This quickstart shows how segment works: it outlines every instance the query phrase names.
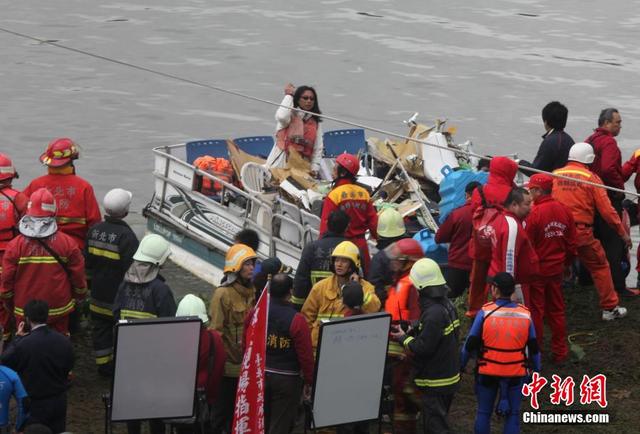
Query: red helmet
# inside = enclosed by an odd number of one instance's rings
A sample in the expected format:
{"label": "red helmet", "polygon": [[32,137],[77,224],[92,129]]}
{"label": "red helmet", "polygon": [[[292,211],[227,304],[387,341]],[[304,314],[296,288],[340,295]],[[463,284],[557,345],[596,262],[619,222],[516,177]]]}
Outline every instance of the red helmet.
{"label": "red helmet", "polygon": [[30,197],[27,208],[26,215],[34,217],[54,217],[56,213],[56,203],[54,197],[50,191],[45,188],[40,188],[33,193]]}
{"label": "red helmet", "polygon": [[359,170],[359,161],[357,157],[351,154],[345,153],[339,155],[336,159],[336,163],[344,168],[354,176],[356,176]]}
{"label": "red helmet", "polygon": [[17,176],[17,174],[10,158],[4,154],[0,153],[0,181],[5,181],[3,180],[11,179]]}
{"label": "red helmet", "polygon": [[70,138],[58,138],[49,143],[46,151],[40,156],[40,161],[45,165],[51,167],[60,167],[65,165],[78,158],[79,152],[76,144]]}
{"label": "red helmet", "polygon": [[392,244],[384,250],[388,258],[392,260],[402,260],[415,262],[424,257],[424,252],[419,242],[412,238],[404,238]]}

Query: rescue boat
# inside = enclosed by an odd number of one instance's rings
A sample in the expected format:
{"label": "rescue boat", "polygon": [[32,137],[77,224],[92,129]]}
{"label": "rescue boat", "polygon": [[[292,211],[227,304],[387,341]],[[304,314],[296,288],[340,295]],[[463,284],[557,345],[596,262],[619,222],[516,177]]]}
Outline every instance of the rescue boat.
{"label": "rescue boat", "polygon": [[[154,195],[144,210],[147,231],[164,236],[172,245],[172,261],[213,285],[220,284],[225,253],[233,243],[235,234],[246,227],[259,233],[260,243],[257,253],[260,258],[276,256],[286,265],[296,269],[303,247],[318,237],[322,199],[330,187],[330,176],[335,157],[344,151],[361,156],[359,181],[369,187],[377,207],[394,206],[405,216],[410,216],[415,223],[412,232],[437,230],[438,202],[438,185],[450,174],[460,168],[469,167],[474,163],[467,157],[472,146],[470,142],[460,145],[454,145],[451,131],[444,131],[444,122],[438,121],[432,128],[416,123],[416,114],[406,123],[410,129],[409,137],[440,145],[449,149],[431,147],[419,142],[370,138],[366,140],[363,129],[327,131],[323,136],[325,155],[319,181],[308,178],[294,168],[279,174],[266,169],[263,164],[274,143],[273,136],[260,136],[229,139],[207,139],[154,148]],[[195,160],[204,156],[229,159],[233,167],[236,183],[228,176],[198,167]],[[375,254],[375,245],[371,243],[371,251]]]}

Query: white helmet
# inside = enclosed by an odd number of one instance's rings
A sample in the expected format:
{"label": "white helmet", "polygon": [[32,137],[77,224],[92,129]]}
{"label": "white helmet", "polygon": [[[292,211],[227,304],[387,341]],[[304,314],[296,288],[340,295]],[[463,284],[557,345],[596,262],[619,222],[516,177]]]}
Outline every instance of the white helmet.
{"label": "white helmet", "polygon": [[585,164],[592,164],[595,158],[594,150],[591,144],[583,142],[579,142],[574,144],[570,149],[568,157],[568,160],[573,161],[579,162]]}
{"label": "white helmet", "polygon": [[204,301],[200,298],[192,294],[186,294],[179,304],[176,311],[176,317],[196,316],[200,318],[204,325],[209,322],[209,319]]}
{"label": "white helmet", "polygon": [[103,202],[103,206],[106,214],[113,217],[124,217],[129,212],[129,208],[132,200],[132,192],[120,188],[116,188],[109,191],[104,197]]}
{"label": "white helmet", "polygon": [[158,265],[162,265],[169,256],[171,252],[169,244],[162,236],[155,234],[149,234],[142,239],[136,252],[133,257],[133,259],[141,262],[146,262]]}

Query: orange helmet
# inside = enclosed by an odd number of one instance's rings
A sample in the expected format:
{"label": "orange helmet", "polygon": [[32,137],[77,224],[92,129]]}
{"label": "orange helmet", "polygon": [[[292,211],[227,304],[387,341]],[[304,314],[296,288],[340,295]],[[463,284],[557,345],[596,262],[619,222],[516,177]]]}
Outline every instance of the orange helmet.
{"label": "orange helmet", "polygon": [[51,167],[61,167],[69,163],[73,160],[79,158],[79,153],[77,145],[69,138],[59,138],[50,142],[45,152],[40,157],[40,161],[45,165]]}
{"label": "orange helmet", "polygon": [[4,154],[0,153],[0,182],[5,180],[10,179],[17,177],[17,174],[10,158]]}
{"label": "orange helmet", "polygon": [[40,188],[33,193],[30,197],[27,207],[26,215],[34,217],[54,217],[56,213],[56,203],[54,197],[50,191],[45,188]]}
{"label": "orange helmet", "polygon": [[336,159],[336,163],[343,167],[350,173],[354,176],[356,176],[359,170],[359,162],[358,158],[354,155],[345,153],[339,155]]}

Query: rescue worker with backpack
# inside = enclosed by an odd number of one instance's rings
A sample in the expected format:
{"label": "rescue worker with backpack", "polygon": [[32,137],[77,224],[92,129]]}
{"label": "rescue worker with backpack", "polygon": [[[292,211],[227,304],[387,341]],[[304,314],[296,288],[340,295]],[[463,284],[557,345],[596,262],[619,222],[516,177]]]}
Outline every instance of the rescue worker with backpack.
{"label": "rescue worker with backpack", "polygon": [[380,308],[380,302],[375,294],[374,286],[360,277],[360,252],[357,246],[349,241],[343,241],[332,251],[332,275],[314,285],[301,310],[311,330],[311,335],[314,352],[317,347],[320,326],[321,322],[334,318],[342,318],[347,310],[342,299],[342,287],[350,281],[357,281],[362,285],[364,293],[364,301],[361,310],[366,313],[378,312]]}
{"label": "rescue worker with backpack", "polygon": [[491,242],[491,235],[493,230],[491,224],[502,208],[503,204],[514,185],[513,181],[518,169],[517,163],[507,157],[498,156],[491,159],[489,167],[489,177],[487,183],[483,186],[476,188],[472,195],[471,204],[473,211],[473,238],[469,245],[469,255],[472,259],[469,294],[469,304],[466,316],[473,317],[486,301],[486,279],[492,255]]}
{"label": "rescue worker with backpack", "polygon": [[224,276],[219,286],[214,290],[210,305],[211,328],[217,331],[221,335],[225,349],[226,357],[218,404],[214,408],[214,432],[220,432],[224,430],[230,434],[232,424],[236,391],[243,354],[242,344],[244,332],[244,321],[247,314],[255,304],[255,291],[252,281],[254,266],[257,256],[252,248],[243,244],[235,244],[227,251],[223,270]]}
{"label": "rescue worker with backpack", "polygon": [[[4,154],[0,153],[0,278],[2,274],[2,259],[5,250],[10,241],[19,234],[18,223],[27,206],[28,198],[23,194],[12,188],[12,180],[19,177],[10,158]],[[2,339],[6,341],[10,338],[11,333],[14,328],[13,321],[13,313],[4,309],[0,309],[0,326],[3,328]]]}
{"label": "rescue worker with backpack", "polygon": [[[125,274],[123,281],[120,285],[113,304],[113,315],[115,322],[124,319],[146,319],[162,317],[173,317],[176,313],[176,305],[173,293],[170,287],[165,283],[165,279],[159,273],[160,269],[171,253],[169,244],[162,236],[155,234],[149,234],[142,239],[133,257],[133,262]],[[150,434],[164,434],[165,429],[163,420],[149,420]],[[141,434],[141,421],[127,422],[127,434]]]}
{"label": "rescue worker with backpack", "polygon": [[45,152],[40,156],[40,160],[48,169],[48,174],[35,179],[25,188],[24,192],[28,197],[39,188],[47,188],[53,195],[56,201],[58,212],[56,217],[58,225],[61,231],[73,237],[78,246],[82,251],[87,236],[88,228],[100,222],[101,218],[100,210],[92,187],[87,181],[75,174],[74,160],[79,159],[79,151],[77,146],[70,138],[59,138],[50,142]]}
{"label": "rescue worker with backpack", "polygon": [[[393,284],[388,288],[384,306],[384,310],[391,314],[392,325],[399,325],[405,328],[420,318],[420,308],[418,292],[411,281],[410,274],[413,265],[425,255],[418,240],[406,238],[397,241],[386,248],[385,252],[390,261],[390,265],[394,278]],[[391,340],[388,347],[388,361],[387,366],[390,371],[393,397],[393,429],[396,434],[412,434],[416,432],[417,426],[417,415],[420,405],[415,386],[411,383],[412,357],[404,349],[401,343]]]}
{"label": "rescue worker with backpack", "polygon": [[416,327],[410,327],[405,331],[398,325],[392,326],[391,337],[413,353],[413,360],[415,375],[414,383],[418,387],[421,397],[423,424],[423,433],[450,433],[448,414],[454,395],[458,388],[460,380],[458,340],[460,324],[454,307],[447,297],[448,290],[445,280],[437,263],[430,258],[422,258],[413,265],[410,272],[410,279],[414,287],[418,290],[421,315]]}
{"label": "rescue worker with backpack", "polygon": [[386,248],[399,240],[407,237],[407,232],[402,215],[395,208],[385,208],[379,213],[377,227],[377,243],[376,247],[378,251],[372,258],[367,276],[367,280],[374,285],[376,293],[383,306],[387,296],[388,289],[393,283],[393,273],[390,265],[390,261],[385,252]]}
{"label": "rescue worker with backpack", "polygon": [[92,338],[96,364],[101,375],[111,376],[113,369],[113,328],[115,324],[113,316],[113,304],[116,294],[125,274],[133,262],[133,257],[140,243],[134,232],[124,220],[128,213],[132,198],[132,192],[118,188],[109,191],[103,199],[103,205],[105,212],[105,221],[92,226],[89,231],[84,253],[86,270],[90,278],[90,290],[91,296],[89,308],[92,322]]}
{"label": "rescue worker with backpack", "polygon": [[343,153],[336,158],[333,175],[334,179],[331,190],[324,200],[323,205],[319,233],[321,237],[327,230],[328,218],[332,212],[338,209],[342,210],[348,214],[350,219],[349,224],[345,233],[345,237],[359,248],[361,253],[362,267],[365,276],[369,269],[370,256],[365,234],[368,229],[372,238],[376,238],[378,216],[370,197],[368,190],[356,184],[356,180],[359,169],[359,159],[354,155]]}
{"label": "rescue worker with backpack", "polygon": [[515,434],[519,432],[520,410],[522,399],[522,387],[531,368],[535,371],[540,371],[540,356],[533,323],[528,309],[522,305],[511,301],[511,297],[515,290],[515,282],[510,273],[502,272],[494,276],[491,281],[494,302],[485,304],[476,316],[461,353],[461,371],[463,373],[471,356],[477,356],[475,387],[478,403],[474,432],[478,434],[489,434],[491,417],[496,404],[496,414],[505,417],[504,433]]}
{"label": "rescue worker with backpack", "polygon": [[84,258],[73,238],[59,230],[56,221],[56,202],[52,194],[45,188],[40,188],[33,193],[29,199],[26,213],[19,222],[20,234],[7,245],[3,259],[2,285],[0,289],[0,296],[6,309],[13,310],[17,324],[23,321],[25,305],[31,300],[38,299],[46,301],[49,307],[48,316],[48,323],[54,330],[69,336],[69,315],[74,311],[77,301],[84,299],[87,293]]}
{"label": "rescue worker with backpack", "polygon": [[318,239],[306,244],[303,249],[299,263],[297,267],[293,285],[293,293],[291,297],[292,304],[300,311],[312,287],[321,280],[332,275],[331,268],[331,254],[337,245],[346,240],[344,235],[349,223],[349,217],[346,212],[338,209],[334,211],[329,215],[327,224],[328,230]]}

